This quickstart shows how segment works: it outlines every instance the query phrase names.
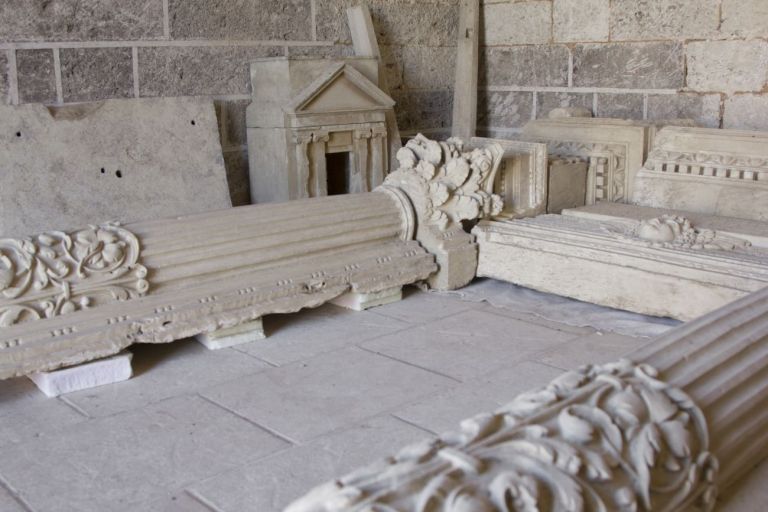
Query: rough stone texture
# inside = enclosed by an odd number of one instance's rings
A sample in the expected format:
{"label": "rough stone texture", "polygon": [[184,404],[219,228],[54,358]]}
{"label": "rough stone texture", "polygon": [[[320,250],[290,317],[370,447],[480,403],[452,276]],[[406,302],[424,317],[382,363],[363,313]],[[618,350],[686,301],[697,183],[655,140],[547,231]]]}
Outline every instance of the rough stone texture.
{"label": "rough stone texture", "polygon": [[[406,49],[400,46],[384,45],[379,46],[381,54],[387,86],[389,87],[390,91],[402,88],[404,87],[404,72],[403,53]],[[414,52],[416,47],[412,47]]]}
{"label": "rough stone texture", "polygon": [[597,107],[595,114],[596,117],[604,117],[642,120],[644,115],[644,96],[641,94],[598,94]]}
{"label": "rough stone texture", "polygon": [[484,127],[507,128],[516,128],[521,127],[531,120],[533,108],[533,93],[527,92],[489,92],[481,91],[478,98],[478,126]]}
{"label": "rough stone texture", "polygon": [[8,58],[6,53],[0,50],[0,105],[4,104],[8,104],[10,101],[9,95],[10,87],[8,81]]}
{"label": "rough stone texture", "polygon": [[207,39],[288,40],[312,40],[312,31],[311,0],[241,0],[234,2],[227,0],[169,0],[169,9],[171,36],[176,39]]}
{"label": "rough stone texture", "polygon": [[720,19],[719,0],[613,0],[611,16],[611,36],[613,40],[646,40],[706,38],[716,36]]}
{"label": "rough stone texture", "polygon": [[408,88],[422,88],[427,89],[452,88],[455,76],[456,52],[455,47],[403,47],[402,52],[402,59],[404,71],[403,80]]}
{"label": "rough stone texture", "polygon": [[681,43],[665,42],[661,43],[626,43],[577,45],[574,50],[574,63],[573,78],[575,87],[584,87],[640,88],[645,89],[681,88],[684,84],[684,49]]}
{"label": "rough stone texture", "polygon": [[59,0],[55,2],[43,1],[12,0],[0,2],[0,41],[38,41],[42,40],[63,41],[160,39],[163,35],[163,0],[125,0],[115,1],[93,0]]}
{"label": "rough stone texture", "polygon": [[250,100],[236,100],[234,101],[227,101],[221,102],[221,107],[223,111],[223,117],[224,121],[223,130],[223,135],[226,135],[226,140],[222,144],[224,148],[240,147],[247,144],[246,127],[246,109],[250,103]]}
{"label": "rough stone texture", "polygon": [[768,3],[763,0],[723,0],[722,5],[722,24],[720,30],[722,34],[733,37],[742,37],[746,38],[755,37],[764,37],[768,36]]}
{"label": "rough stone texture", "polygon": [[553,20],[554,24],[553,31],[555,42],[576,42],[607,41],[610,33],[610,0],[553,0]]}
{"label": "rough stone texture", "polygon": [[139,70],[142,96],[158,96],[220,94],[248,94],[250,87],[248,60],[252,58],[278,56],[284,53],[282,47],[148,47],[139,49]]}
{"label": "rough stone texture", "polygon": [[738,95],[725,100],[725,106],[723,124],[723,128],[736,128],[750,130],[768,131],[768,95]]}
{"label": "rough stone texture", "polygon": [[350,57],[354,56],[354,49],[351,45],[343,44],[334,44],[332,45],[293,46],[287,46],[287,56],[292,57],[322,57],[335,59],[336,58]]}
{"label": "rough stone texture", "polygon": [[63,49],[60,52],[63,96],[64,102],[74,102],[93,101],[112,98],[125,98],[133,96],[133,75],[132,52],[130,48],[101,48],[99,49]]}
{"label": "rough stone texture", "polygon": [[525,2],[485,3],[482,7],[482,32],[481,41],[488,45],[537,44],[550,42],[552,34],[552,7],[550,1],[527,1]]}
{"label": "rough stone texture", "polygon": [[233,206],[241,206],[251,204],[248,154],[247,150],[241,149],[235,149],[224,152],[224,162],[226,170],[228,186]]}
{"label": "rough stone texture", "polygon": [[537,94],[537,118],[546,118],[552,109],[567,107],[584,107],[591,111],[593,108],[593,100],[594,94],[542,92]]}
{"label": "rough stone texture", "polygon": [[20,103],[54,103],[56,99],[56,89],[53,50],[18,50],[16,53],[19,96]]}
{"label": "rough stone texture", "polygon": [[569,50],[564,46],[532,45],[506,48],[495,48],[487,47],[480,53],[480,83],[485,85],[504,86],[538,86],[561,87],[568,85],[568,70]]}
{"label": "rough stone texture", "polygon": [[392,97],[397,103],[396,111],[398,126],[401,131],[424,129],[445,128],[450,129],[452,124],[452,111],[453,97],[451,89],[441,91],[393,91]]}
{"label": "rough stone texture", "polygon": [[716,128],[720,126],[720,95],[676,94],[667,95],[648,95],[648,120],[676,119],[691,119],[702,126]]}
{"label": "rough stone texture", "polygon": [[717,91],[734,92],[741,92],[762,91],[768,80],[768,42],[762,41],[705,41],[689,43],[687,49],[688,87],[693,90],[709,92]]}

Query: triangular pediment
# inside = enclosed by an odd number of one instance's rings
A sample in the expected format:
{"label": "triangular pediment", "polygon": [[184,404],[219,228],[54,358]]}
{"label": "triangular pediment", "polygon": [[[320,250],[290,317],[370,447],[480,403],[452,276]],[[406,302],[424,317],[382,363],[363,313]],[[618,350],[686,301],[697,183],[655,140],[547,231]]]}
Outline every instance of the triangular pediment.
{"label": "triangular pediment", "polygon": [[292,113],[316,113],[369,110],[392,108],[396,103],[375,84],[351,66],[346,64],[339,64],[331,67],[296,96],[285,110]]}

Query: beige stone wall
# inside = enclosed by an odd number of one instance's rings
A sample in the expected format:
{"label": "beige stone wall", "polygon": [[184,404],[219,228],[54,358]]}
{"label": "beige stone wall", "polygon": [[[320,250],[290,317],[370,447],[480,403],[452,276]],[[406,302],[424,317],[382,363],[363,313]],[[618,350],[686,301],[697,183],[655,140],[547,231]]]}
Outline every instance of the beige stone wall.
{"label": "beige stone wall", "polygon": [[545,116],[552,108],[560,106],[585,106],[596,115],[638,119],[694,118],[705,126],[768,130],[768,0],[483,0],[483,29],[479,125],[496,132],[515,131],[531,119]]}
{"label": "beige stone wall", "polygon": [[[113,98],[172,96],[207,96],[215,100],[233,199],[237,205],[248,201],[247,164],[244,110],[249,101],[248,60],[256,57],[292,55],[335,56],[353,54],[344,9],[359,0],[0,0],[0,101],[12,104],[35,102],[57,105]],[[386,61],[393,96],[398,102],[398,118],[403,133],[447,131],[450,126],[457,18],[456,0],[368,0]]]}

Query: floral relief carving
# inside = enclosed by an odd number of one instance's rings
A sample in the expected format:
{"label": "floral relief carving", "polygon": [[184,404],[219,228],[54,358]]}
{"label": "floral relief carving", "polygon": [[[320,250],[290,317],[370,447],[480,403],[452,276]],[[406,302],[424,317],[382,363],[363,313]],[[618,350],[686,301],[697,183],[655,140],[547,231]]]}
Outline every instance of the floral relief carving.
{"label": "floral relief carving", "polygon": [[652,367],[623,360],[617,363],[588,367],[562,375],[544,388],[518,396],[514,401],[492,414],[482,415],[461,423],[461,432],[408,447],[393,457],[318,488],[288,507],[287,512],[373,511],[384,512],[600,511],[648,511],[711,510],[715,503],[718,462],[708,451],[708,430],[702,412],[683,391],[662,381]]}
{"label": "floral relief carving", "polygon": [[[660,217],[641,221],[635,226],[627,231],[613,233],[616,237],[632,242],[638,242],[647,247],[676,248],[699,250],[719,250],[728,251],[747,248],[752,245],[749,241],[733,237],[722,235],[713,230],[701,229],[696,228],[688,218],[671,215],[664,215]],[[611,228],[605,228],[610,232]]]}
{"label": "floral relief carving", "polygon": [[56,231],[25,239],[0,239],[0,327],[5,327],[26,321],[52,317],[73,312],[103,302],[125,300],[146,294],[149,288],[146,268],[139,263],[140,245],[136,236],[116,223],[97,225],[70,234]]}

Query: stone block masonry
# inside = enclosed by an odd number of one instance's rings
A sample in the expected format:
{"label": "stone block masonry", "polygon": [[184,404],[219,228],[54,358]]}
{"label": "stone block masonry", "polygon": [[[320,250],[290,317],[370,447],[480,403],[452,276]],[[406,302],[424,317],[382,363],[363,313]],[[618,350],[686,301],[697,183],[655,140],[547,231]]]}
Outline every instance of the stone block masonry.
{"label": "stone block masonry", "polygon": [[[339,57],[353,55],[345,10],[361,0],[106,0],[59,0],[53,4],[39,0],[20,2],[0,2],[0,104],[43,103],[49,105],[61,105],[114,98],[196,96],[207,96],[215,103],[232,198],[235,205],[249,204],[248,164],[244,110],[250,100],[248,61],[260,57],[295,55]],[[458,19],[457,0],[366,0],[370,6],[392,93],[399,103],[398,116],[401,132],[406,136],[421,132],[439,135],[450,133],[452,94]]]}
{"label": "stone block masonry", "polygon": [[483,14],[479,117],[479,131],[500,136],[517,134],[528,121],[546,116],[553,108],[570,106],[587,107],[597,116],[645,120],[692,119],[703,126],[768,130],[768,3],[764,0],[482,0]]}

